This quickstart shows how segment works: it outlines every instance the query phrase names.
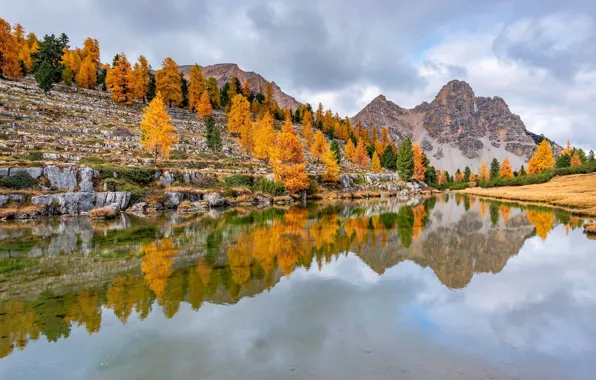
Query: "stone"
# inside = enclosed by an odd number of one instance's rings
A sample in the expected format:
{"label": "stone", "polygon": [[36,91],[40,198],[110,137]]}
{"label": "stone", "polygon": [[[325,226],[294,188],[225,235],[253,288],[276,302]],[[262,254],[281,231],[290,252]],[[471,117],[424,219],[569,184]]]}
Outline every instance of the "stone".
{"label": "stone", "polygon": [[87,212],[95,208],[101,208],[110,205],[115,204],[119,211],[127,208],[130,200],[130,193],[126,192],[107,192],[101,193],[79,192],[68,192],[63,193],[34,196],[31,199],[32,204],[44,206],[47,214],[56,215],[62,215],[77,214],[83,212]]}
{"label": "stone", "polygon": [[196,202],[184,202],[179,206],[178,211],[180,213],[185,214],[189,214],[205,212],[209,210],[209,205],[207,201],[198,201]]}
{"label": "stone", "polygon": [[204,199],[208,202],[209,206],[213,208],[229,206],[230,204],[229,202],[218,193],[217,192],[213,192],[206,195],[205,195]]}
{"label": "stone", "polygon": [[339,181],[341,188],[349,188],[353,187],[353,182],[352,178],[348,175],[346,174],[344,174],[340,176]]}
{"label": "stone", "polygon": [[171,186],[174,181],[175,180],[173,175],[170,172],[166,171],[157,179],[163,184],[163,185],[167,187]]}
{"label": "stone", "polygon": [[43,168],[37,167],[32,167],[30,168],[13,168],[9,169],[9,175],[11,176],[16,174],[20,172],[27,172],[32,178],[36,179],[40,177],[41,176],[43,172]]}
{"label": "stone", "polygon": [[9,172],[9,168],[0,168],[0,178],[2,178],[7,177]]}
{"label": "stone", "polygon": [[146,202],[140,202],[136,203],[126,210],[127,212],[135,214],[143,214],[148,206]]}
{"label": "stone", "polygon": [[294,200],[291,196],[287,195],[283,195],[285,196],[279,196],[273,197],[273,202],[276,204],[290,204],[294,202]]}
{"label": "stone", "polygon": [[93,178],[99,175],[99,173],[91,168],[87,167],[82,167],[78,169],[78,175],[80,179],[79,184],[79,191],[84,192],[90,192],[94,191]]}
{"label": "stone", "polygon": [[60,168],[56,166],[47,166],[43,171],[43,175],[49,180],[51,185],[50,188],[56,190],[73,190],[77,185],[77,180],[76,171],[69,167],[63,168],[61,171]]}
{"label": "stone", "polygon": [[184,194],[181,192],[173,191],[169,191],[164,193],[164,195],[166,199],[166,205],[165,203],[166,208],[170,208],[173,209],[177,208],[180,203],[184,200]]}
{"label": "stone", "polygon": [[9,201],[9,197],[8,195],[4,195],[0,194],[0,208],[4,207],[8,202]]}

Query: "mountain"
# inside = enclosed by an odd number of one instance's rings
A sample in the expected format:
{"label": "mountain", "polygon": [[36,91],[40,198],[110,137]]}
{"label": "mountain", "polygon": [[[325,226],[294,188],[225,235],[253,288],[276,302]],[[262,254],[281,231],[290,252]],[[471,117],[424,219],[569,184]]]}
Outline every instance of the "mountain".
{"label": "mountain", "polygon": [[[206,78],[213,77],[217,80],[218,86],[221,87],[228,81],[230,77],[236,77],[242,85],[248,80],[250,84],[251,91],[255,93],[260,93],[265,94],[268,81],[259,74],[252,72],[243,71],[237,64],[231,63],[222,63],[202,67],[203,76]],[[289,108],[295,111],[301,103],[291,96],[283,92],[279,86],[271,81],[273,89],[273,98],[281,108]],[[179,66],[180,72],[184,74],[185,78],[188,79],[192,65]]]}
{"label": "mountain", "polygon": [[[544,137],[527,131],[522,119],[510,111],[505,101],[499,97],[477,97],[469,84],[463,81],[453,80],[445,85],[431,103],[424,102],[412,109],[405,109],[388,100],[383,95],[379,95],[351,119],[355,122],[361,122],[368,127],[387,127],[392,138],[400,142],[406,136],[418,141],[435,168],[447,170],[453,174],[458,168],[462,169],[468,165],[473,171],[477,171],[482,161],[486,160],[488,165],[494,157],[502,161],[507,155],[515,171],[522,165],[527,163]],[[563,148],[548,139],[556,154]]]}

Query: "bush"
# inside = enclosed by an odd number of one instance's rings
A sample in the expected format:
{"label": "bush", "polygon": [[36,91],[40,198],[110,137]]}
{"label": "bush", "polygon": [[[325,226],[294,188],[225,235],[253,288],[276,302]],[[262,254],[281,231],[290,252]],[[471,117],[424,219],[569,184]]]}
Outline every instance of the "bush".
{"label": "bush", "polygon": [[101,158],[97,157],[84,157],[78,162],[82,165],[100,165],[106,162]]}
{"label": "bush", "polygon": [[250,187],[254,185],[254,179],[252,176],[239,174],[235,174],[224,178],[224,182],[226,186],[233,187]]}
{"label": "bush", "polygon": [[280,182],[270,181],[264,178],[259,178],[252,187],[253,191],[261,191],[268,194],[275,196],[283,195],[286,190],[284,185]]}
{"label": "bush", "polygon": [[443,190],[443,189],[456,190],[462,190],[467,188],[469,183],[465,182],[453,182],[451,183],[447,183],[440,185],[436,185],[436,188]]}
{"label": "bush", "polygon": [[136,184],[148,184],[154,180],[155,170],[150,168],[136,167],[127,167],[101,166],[96,168],[104,179],[113,178],[113,173],[117,173],[118,179],[125,179]]}
{"label": "bush", "polygon": [[117,213],[112,208],[108,207],[102,207],[104,208],[99,208],[93,209],[88,213],[89,218],[94,219],[104,220],[109,219],[113,219],[116,217]]}
{"label": "bush", "polygon": [[138,202],[142,200],[147,194],[147,190],[140,187],[125,180],[118,178],[108,178],[103,181],[108,191],[116,192],[120,191],[127,192],[131,193],[131,198],[130,203],[133,204]]}
{"label": "bush", "polygon": [[43,160],[43,156],[42,152],[36,151],[29,151],[27,155],[23,157],[23,159],[31,161],[41,161]]}
{"label": "bush", "polygon": [[27,189],[36,188],[38,185],[35,179],[27,172],[23,171],[24,172],[19,172],[14,175],[9,176],[5,178],[0,179],[0,187],[20,190],[21,189]]}

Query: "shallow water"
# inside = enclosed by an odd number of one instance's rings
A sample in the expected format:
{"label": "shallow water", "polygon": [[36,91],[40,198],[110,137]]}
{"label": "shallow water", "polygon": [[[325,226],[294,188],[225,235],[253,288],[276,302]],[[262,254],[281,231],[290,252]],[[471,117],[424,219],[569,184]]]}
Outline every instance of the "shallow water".
{"label": "shallow water", "polygon": [[84,217],[0,224],[0,379],[10,379],[397,379],[593,379],[596,372],[596,243],[582,234],[581,221],[565,212],[451,195],[402,203],[393,200],[260,210],[238,210],[188,217],[172,214],[146,219],[125,216],[110,223],[91,223]]}

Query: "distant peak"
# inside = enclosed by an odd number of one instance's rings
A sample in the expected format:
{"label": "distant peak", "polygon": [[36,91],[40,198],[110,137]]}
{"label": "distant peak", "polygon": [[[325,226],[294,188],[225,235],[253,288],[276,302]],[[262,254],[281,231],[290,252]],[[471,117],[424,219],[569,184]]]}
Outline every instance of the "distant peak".
{"label": "distant peak", "polygon": [[374,102],[386,102],[387,100],[385,96],[386,95],[381,94],[379,95],[372,100],[371,103]]}

